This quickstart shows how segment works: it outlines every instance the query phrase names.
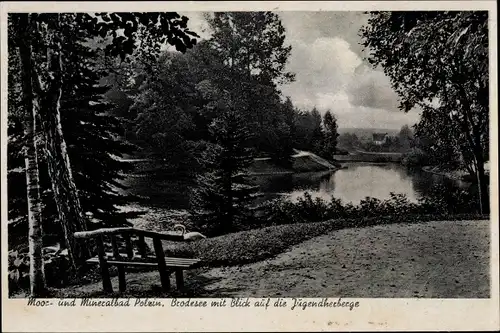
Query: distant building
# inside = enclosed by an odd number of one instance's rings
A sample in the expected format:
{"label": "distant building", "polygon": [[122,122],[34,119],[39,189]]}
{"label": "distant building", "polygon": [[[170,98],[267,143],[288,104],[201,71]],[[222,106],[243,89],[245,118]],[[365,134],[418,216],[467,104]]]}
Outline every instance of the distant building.
{"label": "distant building", "polygon": [[386,143],[388,137],[388,133],[373,133],[373,143],[376,145],[382,145],[385,143]]}

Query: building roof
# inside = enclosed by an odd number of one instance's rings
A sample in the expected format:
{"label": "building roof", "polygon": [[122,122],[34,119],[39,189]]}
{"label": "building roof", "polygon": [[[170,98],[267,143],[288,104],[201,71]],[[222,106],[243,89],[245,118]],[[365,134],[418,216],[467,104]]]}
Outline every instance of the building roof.
{"label": "building roof", "polygon": [[385,138],[387,134],[388,133],[373,133],[373,140],[376,141],[383,141]]}

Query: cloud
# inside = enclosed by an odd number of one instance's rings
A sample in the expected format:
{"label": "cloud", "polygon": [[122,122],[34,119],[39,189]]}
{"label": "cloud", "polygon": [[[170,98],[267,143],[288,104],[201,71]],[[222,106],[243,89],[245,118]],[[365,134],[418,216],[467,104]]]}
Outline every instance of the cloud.
{"label": "cloud", "polygon": [[335,115],[338,121],[339,127],[344,128],[368,128],[397,129],[406,124],[410,125],[416,123],[420,115],[416,112],[406,114],[402,111],[394,112],[386,109],[355,105],[350,100],[350,96],[344,91],[333,93],[317,93],[313,100],[309,99],[302,100],[301,106],[305,108],[310,109],[315,106],[322,112],[329,110]]}
{"label": "cloud", "polygon": [[391,87],[389,79],[380,71],[376,71],[369,68],[365,64],[359,66],[351,80],[348,89],[350,100],[354,105],[385,109],[389,111],[398,111],[398,96]]}
{"label": "cloud", "polygon": [[339,37],[327,38],[317,38],[313,43],[307,44],[298,40],[292,47],[292,52],[289,62],[288,70],[296,73],[296,81],[283,88],[284,92],[289,93],[292,98],[299,92],[305,92],[311,97],[318,93],[326,93],[346,89],[355,70],[362,63],[358,56],[351,51],[348,43]]}
{"label": "cloud", "polygon": [[287,68],[296,74],[296,81],[281,88],[284,94],[290,97],[296,106],[306,109],[316,106],[321,113],[330,110],[337,116],[340,127],[371,127],[391,129],[418,122],[419,114],[415,112],[406,114],[398,110],[398,97],[391,87],[390,82],[383,72],[372,68],[363,60],[364,52],[359,44],[360,40],[358,33],[359,29],[366,21],[366,17],[360,13],[344,12],[328,13],[323,12],[307,13],[281,13],[283,23],[287,32],[287,41],[292,47],[292,54]]}
{"label": "cloud", "polygon": [[360,44],[359,46],[360,39],[358,35],[359,30],[367,21],[368,17],[361,12],[348,11],[340,12],[319,12],[278,12],[287,31],[287,37],[290,41],[297,40],[301,40],[307,43],[312,43],[317,39],[323,37],[331,38],[336,37],[340,37],[349,43],[351,50],[362,57],[364,53]]}
{"label": "cloud", "polygon": [[188,22],[188,26],[190,30],[198,34],[201,38],[202,39],[207,39],[210,37],[209,26],[205,19],[204,18],[204,12],[180,12],[179,14],[185,16],[189,18]]}

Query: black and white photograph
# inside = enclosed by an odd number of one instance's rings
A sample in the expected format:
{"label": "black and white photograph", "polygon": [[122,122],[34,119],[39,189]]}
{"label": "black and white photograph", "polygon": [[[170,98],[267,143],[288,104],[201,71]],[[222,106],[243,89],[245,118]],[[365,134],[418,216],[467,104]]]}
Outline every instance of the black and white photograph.
{"label": "black and white photograph", "polygon": [[76,299],[91,303],[99,299],[145,299],[262,298],[325,299],[353,298],[408,299],[488,299],[492,297],[491,263],[493,192],[491,150],[497,147],[490,140],[490,120],[490,47],[491,11],[485,10],[288,11],[279,9],[268,11],[124,11],[117,2],[115,11],[7,12],[5,26],[8,49],[7,77],[3,97],[7,100],[2,145],[2,179],[7,197],[1,197],[8,221],[1,220],[8,242],[8,298],[13,299]]}

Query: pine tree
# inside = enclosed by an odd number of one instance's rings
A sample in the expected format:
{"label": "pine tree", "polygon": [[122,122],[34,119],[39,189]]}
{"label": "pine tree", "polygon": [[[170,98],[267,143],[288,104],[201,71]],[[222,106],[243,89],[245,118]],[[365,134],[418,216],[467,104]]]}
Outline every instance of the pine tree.
{"label": "pine tree", "polygon": [[207,17],[208,24],[212,31],[212,35],[208,42],[223,65],[214,76],[218,87],[230,91],[234,100],[238,101],[237,111],[245,117],[245,121],[252,127],[255,134],[253,146],[260,152],[264,152],[281,160],[291,153],[290,149],[283,149],[280,141],[288,139],[290,130],[285,121],[281,106],[281,93],[277,87],[281,84],[285,84],[294,80],[294,74],[286,70],[286,64],[291,52],[291,46],[285,44],[285,30],[278,15],[272,12],[224,12],[211,15]]}
{"label": "pine tree", "polygon": [[[83,210],[92,212],[97,219],[102,220],[104,225],[113,226],[126,224],[126,219],[117,211],[117,205],[127,203],[127,197],[118,193],[118,189],[125,189],[118,181],[123,179],[122,174],[132,170],[131,165],[126,162],[118,161],[123,154],[131,153],[134,147],[118,138],[124,129],[122,123],[117,117],[110,115],[113,105],[103,100],[103,95],[108,91],[109,87],[98,85],[99,80],[105,73],[96,71],[94,66],[87,66],[80,68],[81,77],[76,79],[79,85],[79,89],[69,92],[67,96],[63,96],[61,115],[68,147],[68,151],[75,174],[75,182],[79,191],[80,200]],[[91,50],[82,46],[82,53],[86,53],[87,62],[98,56]]]}
{"label": "pine tree", "polygon": [[211,234],[220,234],[232,231],[237,224],[245,223],[251,216],[250,202],[256,194],[257,187],[249,184],[246,173],[246,169],[253,160],[253,154],[249,144],[251,137],[250,130],[245,126],[244,118],[227,103],[220,108],[218,117],[214,119],[209,128],[213,141],[208,144],[203,156],[206,172],[197,177],[197,187],[194,188],[191,199],[193,217],[197,224],[207,232]]}

